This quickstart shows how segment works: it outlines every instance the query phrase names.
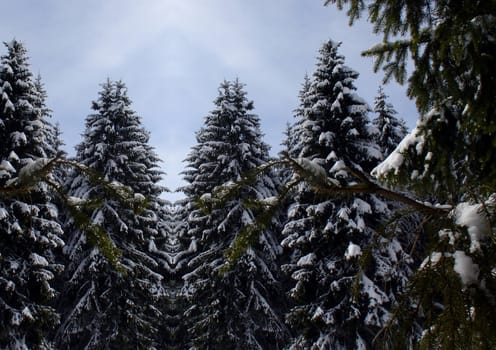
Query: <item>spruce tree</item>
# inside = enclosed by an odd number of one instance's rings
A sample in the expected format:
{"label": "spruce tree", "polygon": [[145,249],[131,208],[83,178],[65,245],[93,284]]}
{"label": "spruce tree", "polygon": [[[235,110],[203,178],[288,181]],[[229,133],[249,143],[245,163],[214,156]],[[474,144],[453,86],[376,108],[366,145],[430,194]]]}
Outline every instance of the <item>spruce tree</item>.
{"label": "spruce tree", "polygon": [[197,143],[192,149],[187,159],[188,166],[184,173],[188,185],[182,188],[187,197],[188,223],[188,234],[197,243],[197,251],[188,264],[188,273],[183,277],[185,282],[183,292],[188,298],[190,305],[184,316],[191,339],[189,346],[199,349],[279,349],[283,347],[287,334],[284,324],[280,316],[280,291],[276,260],[279,250],[275,233],[268,227],[235,264],[226,270],[223,254],[237,236],[241,235],[244,228],[253,223],[258,212],[250,207],[250,201],[269,197],[274,194],[275,185],[271,177],[264,175],[257,177],[254,182],[242,185],[236,190],[237,198],[227,198],[221,206],[213,205],[208,213],[205,211],[219,186],[240,180],[268,160],[268,146],[263,142],[258,116],[252,113],[253,103],[248,100],[242,84],[236,80],[232,82],[225,81],[220,85],[218,97],[214,101],[215,109],[206,116],[204,125],[196,135]]}
{"label": "spruce tree", "polygon": [[64,144],[61,139],[61,133],[60,128],[57,124],[53,125],[50,120],[52,111],[48,108],[46,104],[47,94],[43,83],[41,77],[41,75],[37,75],[34,81],[35,92],[35,100],[33,104],[40,112],[43,117],[42,120],[44,124],[43,130],[45,135],[44,136],[45,141],[43,145],[45,149],[45,153],[47,157],[54,157],[62,151],[60,147]]}
{"label": "spruce tree", "polygon": [[138,348],[149,348],[157,346],[158,327],[162,313],[156,306],[165,294],[162,284],[161,268],[149,251],[154,239],[159,236],[159,212],[163,203],[159,196],[165,190],[158,184],[162,173],[157,169],[159,160],[152,147],[148,144],[149,134],[142,126],[140,117],[130,108],[131,102],[127,95],[127,89],[123,83],[107,80],[92,107],[95,112],[87,117],[83,141],[76,147],[77,153],[76,160],[93,171],[99,177],[113,184],[120,190],[127,188],[134,193],[134,203],[139,206],[146,202],[145,210],[137,212],[133,207],[133,203],[122,203],[107,193],[104,187],[88,180],[84,175],[74,174],[68,183],[70,195],[78,200],[94,203],[93,209],[87,213],[92,223],[99,226],[122,254],[116,266],[102,254],[104,247],[96,245],[87,234],[76,227],[73,220],[68,220],[69,235],[65,253],[69,262],[66,272],[65,290],[62,296],[60,308],[63,314],[63,322],[57,333],[58,347],[62,349]]}
{"label": "spruce tree", "polygon": [[55,256],[64,244],[62,237],[62,229],[57,220],[58,208],[53,202],[53,196],[47,183],[33,179],[40,170],[47,166],[54,154],[47,149],[50,131],[46,113],[28,63],[27,51],[19,41],[14,40],[5,44],[8,52],[2,56],[0,71],[0,186],[3,190],[0,198],[0,347],[10,349],[51,348],[47,333],[59,322],[59,316],[51,305],[58,293],[53,286],[53,280],[64,267],[56,263]]}
{"label": "spruce tree", "polygon": [[396,118],[397,113],[392,106],[387,100],[387,96],[380,86],[374,105],[374,111],[376,115],[373,120],[373,124],[377,129],[376,142],[380,148],[384,158],[390,155],[407,133],[407,129],[404,120]]}
{"label": "spruce tree", "polygon": [[[301,182],[296,189],[293,202],[289,207],[288,218],[283,230],[284,238],[282,244],[292,260],[282,267],[294,282],[288,293],[294,304],[286,318],[294,333],[291,349],[351,349],[371,347],[374,336],[388,321],[391,298],[382,286],[390,266],[388,260],[380,257],[381,247],[373,248],[374,233],[381,223],[381,218],[388,214],[387,205],[377,196],[360,195],[355,197],[339,196],[330,197],[311,187],[311,182]],[[369,172],[382,156],[369,131],[368,106],[355,92],[354,81],[359,75],[344,64],[344,57],[338,53],[339,44],[329,40],[320,49],[315,71],[306,93],[301,95],[301,106],[305,106],[298,115],[299,120],[295,123],[300,130],[294,131],[301,135],[296,162],[299,167],[316,177],[332,177],[338,186],[350,185],[353,180],[348,173],[349,168]],[[391,254],[397,259],[401,253],[400,249]]]}
{"label": "spruce tree", "polygon": [[300,103],[299,107],[294,111],[294,116],[295,120],[288,133],[288,137],[286,141],[287,145],[287,151],[289,156],[295,158],[299,158],[301,151],[301,140],[303,139],[303,135],[301,134],[304,130],[302,123],[305,121],[304,116],[306,112],[307,114],[309,108],[311,108],[311,101],[307,96],[309,92],[311,85],[311,80],[309,76],[305,74],[301,89],[299,93],[299,97]]}

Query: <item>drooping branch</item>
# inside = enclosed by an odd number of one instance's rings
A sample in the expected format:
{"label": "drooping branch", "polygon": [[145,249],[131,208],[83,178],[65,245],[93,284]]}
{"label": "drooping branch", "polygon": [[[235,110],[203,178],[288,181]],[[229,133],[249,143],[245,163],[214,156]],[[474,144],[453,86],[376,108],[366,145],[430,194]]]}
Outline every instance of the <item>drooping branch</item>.
{"label": "drooping branch", "polygon": [[[64,207],[71,216],[79,229],[86,234],[90,243],[98,248],[103,255],[117,270],[122,271],[119,262],[122,254],[101,226],[92,222],[88,212],[102,205],[104,199],[115,200],[137,213],[141,211],[148,205],[148,201],[142,195],[136,195],[129,187],[107,181],[103,176],[93,169],[75,161],[64,159],[64,153],[60,152],[53,158],[40,158],[20,169],[17,176],[7,181],[5,185],[0,186],[0,197],[13,199],[31,194],[40,183],[44,183],[53,189],[60,199]],[[65,167],[75,169],[86,176],[90,182],[102,188],[104,195],[101,199],[85,200],[68,196],[67,192],[63,185],[50,175],[56,167]]]}
{"label": "drooping branch", "polygon": [[31,163],[20,169],[18,177],[13,178],[9,180],[2,186],[0,186],[0,196],[7,197],[13,197],[29,193],[40,181],[44,181],[49,175],[55,167],[57,165],[63,160],[63,153],[59,152],[55,157],[50,159],[46,158],[41,158]]}
{"label": "drooping branch", "polygon": [[376,194],[388,199],[405,204],[426,215],[439,216],[445,216],[452,210],[451,206],[443,205],[439,206],[421,202],[399,192],[393,191],[382,186],[376,182],[361,170],[347,166],[340,169],[346,171],[360,182],[349,185],[342,185],[337,181],[329,177],[324,173],[318,173],[312,172],[308,169],[302,166],[300,162],[290,157],[287,153],[283,153],[284,157],[287,162],[296,172],[302,178],[319,193],[329,195],[368,194]]}

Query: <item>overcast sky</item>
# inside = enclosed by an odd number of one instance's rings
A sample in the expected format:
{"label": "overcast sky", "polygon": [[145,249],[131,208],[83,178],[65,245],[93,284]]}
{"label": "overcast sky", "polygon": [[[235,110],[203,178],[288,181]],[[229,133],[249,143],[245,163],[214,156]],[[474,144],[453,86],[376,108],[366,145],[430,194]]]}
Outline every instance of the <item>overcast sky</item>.
{"label": "overcast sky", "polygon": [[[361,22],[350,28],[346,16],[333,6],[323,7],[323,0],[61,0],[17,0],[2,2],[0,14],[0,41],[8,41],[15,38],[24,43],[29,53],[32,71],[41,75],[47,89],[49,106],[53,111],[54,121],[59,121],[68,152],[74,155],[74,146],[80,142],[86,116],[90,113],[91,101],[97,98],[101,83],[108,78],[115,80],[121,79],[128,85],[128,94],[133,102],[132,108],[140,115],[146,128],[151,131],[151,143],[163,161],[162,166],[166,173],[164,184],[172,190],[183,184],[180,173],[184,167],[182,161],[195,143],[195,132],[201,127],[205,115],[211,110],[220,81],[238,78],[247,86],[248,98],[254,100],[255,111],[260,117],[265,139],[272,147],[273,155],[279,151],[286,123],[293,121],[292,112],[298,105],[297,95],[305,73],[312,74],[317,53],[322,43],[328,39],[342,42],[341,52],[346,58],[346,64],[360,73],[356,92],[372,104],[383,76],[372,72],[372,59],[360,57],[360,52],[381,40],[374,36],[369,23]],[[391,83],[384,88],[391,102],[411,129],[417,117],[413,102],[405,98],[405,88]],[[180,194],[170,194],[166,197],[172,200],[179,198]],[[5,54],[5,47],[0,47],[0,53]]]}

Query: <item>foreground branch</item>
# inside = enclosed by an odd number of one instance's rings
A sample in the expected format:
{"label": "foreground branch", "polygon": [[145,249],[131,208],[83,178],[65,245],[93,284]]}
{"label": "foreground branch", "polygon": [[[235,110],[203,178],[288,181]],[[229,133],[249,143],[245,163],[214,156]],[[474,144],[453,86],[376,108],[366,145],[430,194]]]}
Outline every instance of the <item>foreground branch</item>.
{"label": "foreground branch", "polygon": [[394,201],[400,202],[407,205],[424,214],[434,216],[446,216],[451,211],[452,207],[447,205],[433,205],[429,203],[424,203],[407,196],[402,193],[390,190],[380,185],[373,180],[366,174],[358,169],[347,166],[348,167],[341,168],[360,182],[349,185],[342,185],[335,179],[329,177],[324,172],[316,173],[302,166],[302,164],[289,156],[285,151],[283,154],[288,164],[295,170],[298,175],[318,192],[324,194],[330,195],[367,194],[375,194]]}

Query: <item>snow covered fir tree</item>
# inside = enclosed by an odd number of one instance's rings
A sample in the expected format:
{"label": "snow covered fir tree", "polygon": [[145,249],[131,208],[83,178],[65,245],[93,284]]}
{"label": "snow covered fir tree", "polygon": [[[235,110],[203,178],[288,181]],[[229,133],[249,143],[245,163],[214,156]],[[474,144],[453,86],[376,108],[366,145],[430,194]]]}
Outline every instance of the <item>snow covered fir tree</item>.
{"label": "snow covered fir tree", "polygon": [[375,139],[380,149],[384,159],[395,150],[397,146],[407,134],[407,129],[404,120],[396,117],[397,113],[394,109],[391,103],[387,101],[387,96],[381,86],[380,88],[374,102],[374,109],[375,117],[373,120],[373,124],[377,129]]}
{"label": "snow covered fir tree", "polygon": [[[187,167],[183,174],[188,184],[183,189],[187,196],[187,209],[190,213],[187,222],[189,235],[196,243],[197,251],[188,264],[188,271],[184,278],[183,290],[190,304],[184,315],[190,337],[185,348],[208,349],[281,349],[285,343],[288,334],[282,318],[281,289],[278,279],[277,257],[280,251],[274,226],[270,225],[234,265],[223,271],[225,261],[223,254],[237,236],[241,235],[244,228],[254,222],[256,216],[261,214],[250,208],[249,201],[266,198],[274,195],[275,185],[270,177],[264,175],[256,178],[253,183],[239,186],[236,191],[237,195],[234,199],[227,198],[221,206],[210,203],[218,187],[227,183],[238,181],[251,171],[269,160],[268,147],[262,140],[259,117],[252,113],[253,103],[248,100],[242,84],[236,81],[225,81],[220,85],[218,97],[214,100],[215,108],[206,116],[204,125],[196,135],[197,143],[192,149],[187,159]],[[213,205],[208,214],[204,206]]]}
{"label": "snow covered fir tree", "polygon": [[37,348],[46,349],[51,347],[47,337],[48,333],[58,322],[59,318],[53,307],[53,302],[60,291],[54,290],[53,281],[63,268],[55,259],[56,252],[63,247],[62,229],[57,220],[58,208],[52,201],[53,197],[45,182],[33,182],[33,172],[48,164],[48,157],[53,155],[50,145],[56,136],[49,127],[48,115],[43,108],[43,92],[37,89],[36,81],[30,71],[26,50],[20,42],[14,40],[5,44],[8,52],[2,57],[0,73],[0,188],[5,189],[0,196],[0,348],[17,349]]}
{"label": "snow covered fir tree", "polygon": [[108,79],[102,86],[73,159],[66,156],[60,126],[54,125],[42,79],[32,75],[25,46],[16,40],[5,43],[0,65],[0,349],[310,349],[491,349],[496,347],[496,260],[495,73],[495,48],[496,8],[493,2],[428,1],[400,3],[388,0],[326,0],[324,5],[346,9],[352,23],[366,16],[384,40],[363,53],[376,59],[375,70],[384,68],[385,78],[408,84],[408,96],[415,100],[419,114],[418,124],[410,133],[381,86],[371,109],[355,88],[358,72],[346,66],[338,43],[325,40],[319,52],[314,72],[304,78],[292,123],[288,125],[281,155],[272,158],[245,88],[238,80],[221,82],[214,105],[196,135],[196,141],[185,161],[183,198],[172,204],[165,201],[161,164],[139,115],[132,110],[125,83]]}
{"label": "snow covered fir tree", "polygon": [[[282,245],[291,259],[283,268],[295,281],[288,293],[294,303],[286,318],[295,335],[289,348],[296,349],[343,349],[370,348],[375,334],[385,325],[389,317],[392,296],[386,286],[398,283],[392,276],[393,264],[405,256],[400,245],[385,240],[374,242],[374,234],[388,218],[390,214],[386,203],[378,196],[370,195],[344,196],[325,196],[310,183],[303,181],[298,184],[293,200],[288,210],[288,219],[282,231],[284,238]],[[291,131],[299,136],[293,138],[291,153],[303,170],[318,177],[329,174],[338,185],[345,185],[355,181],[345,169],[350,168],[368,173],[378,162],[382,156],[371,132],[368,117],[369,107],[355,92],[354,81],[359,75],[344,64],[344,57],[338,53],[339,44],[329,40],[321,48],[317,61],[315,72],[300,94],[301,106],[297,111],[295,123]],[[385,247],[389,248],[389,260],[380,254]]]}
{"label": "snow covered fir tree", "polygon": [[130,108],[131,102],[127,95],[127,90],[123,82],[107,80],[102,86],[98,100],[93,102],[94,113],[87,117],[84,139],[77,147],[76,161],[88,167],[105,180],[117,186],[127,186],[134,194],[134,200],[138,206],[145,202],[146,207],[138,212],[128,203],[122,203],[110,197],[103,186],[91,182],[85,174],[75,173],[68,183],[70,195],[80,200],[97,202],[94,209],[88,213],[91,223],[100,227],[120,253],[121,257],[102,256],[102,247],[96,247],[92,237],[69,221],[66,225],[68,231],[67,244],[64,249],[67,259],[64,284],[65,289],[60,301],[60,310],[62,314],[62,324],[57,333],[57,346],[62,349],[87,349],[128,347],[147,348],[158,346],[162,313],[156,306],[165,295],[160,265],[152,255],[155,239],[160,238],[159,225],[159,214],[163,201],[158,197],[164,190],[158,183],[161,178],[161,172],[158,168],[158,159],[152,147],[148,144],[149,134],[143,127],[139,116]]}

